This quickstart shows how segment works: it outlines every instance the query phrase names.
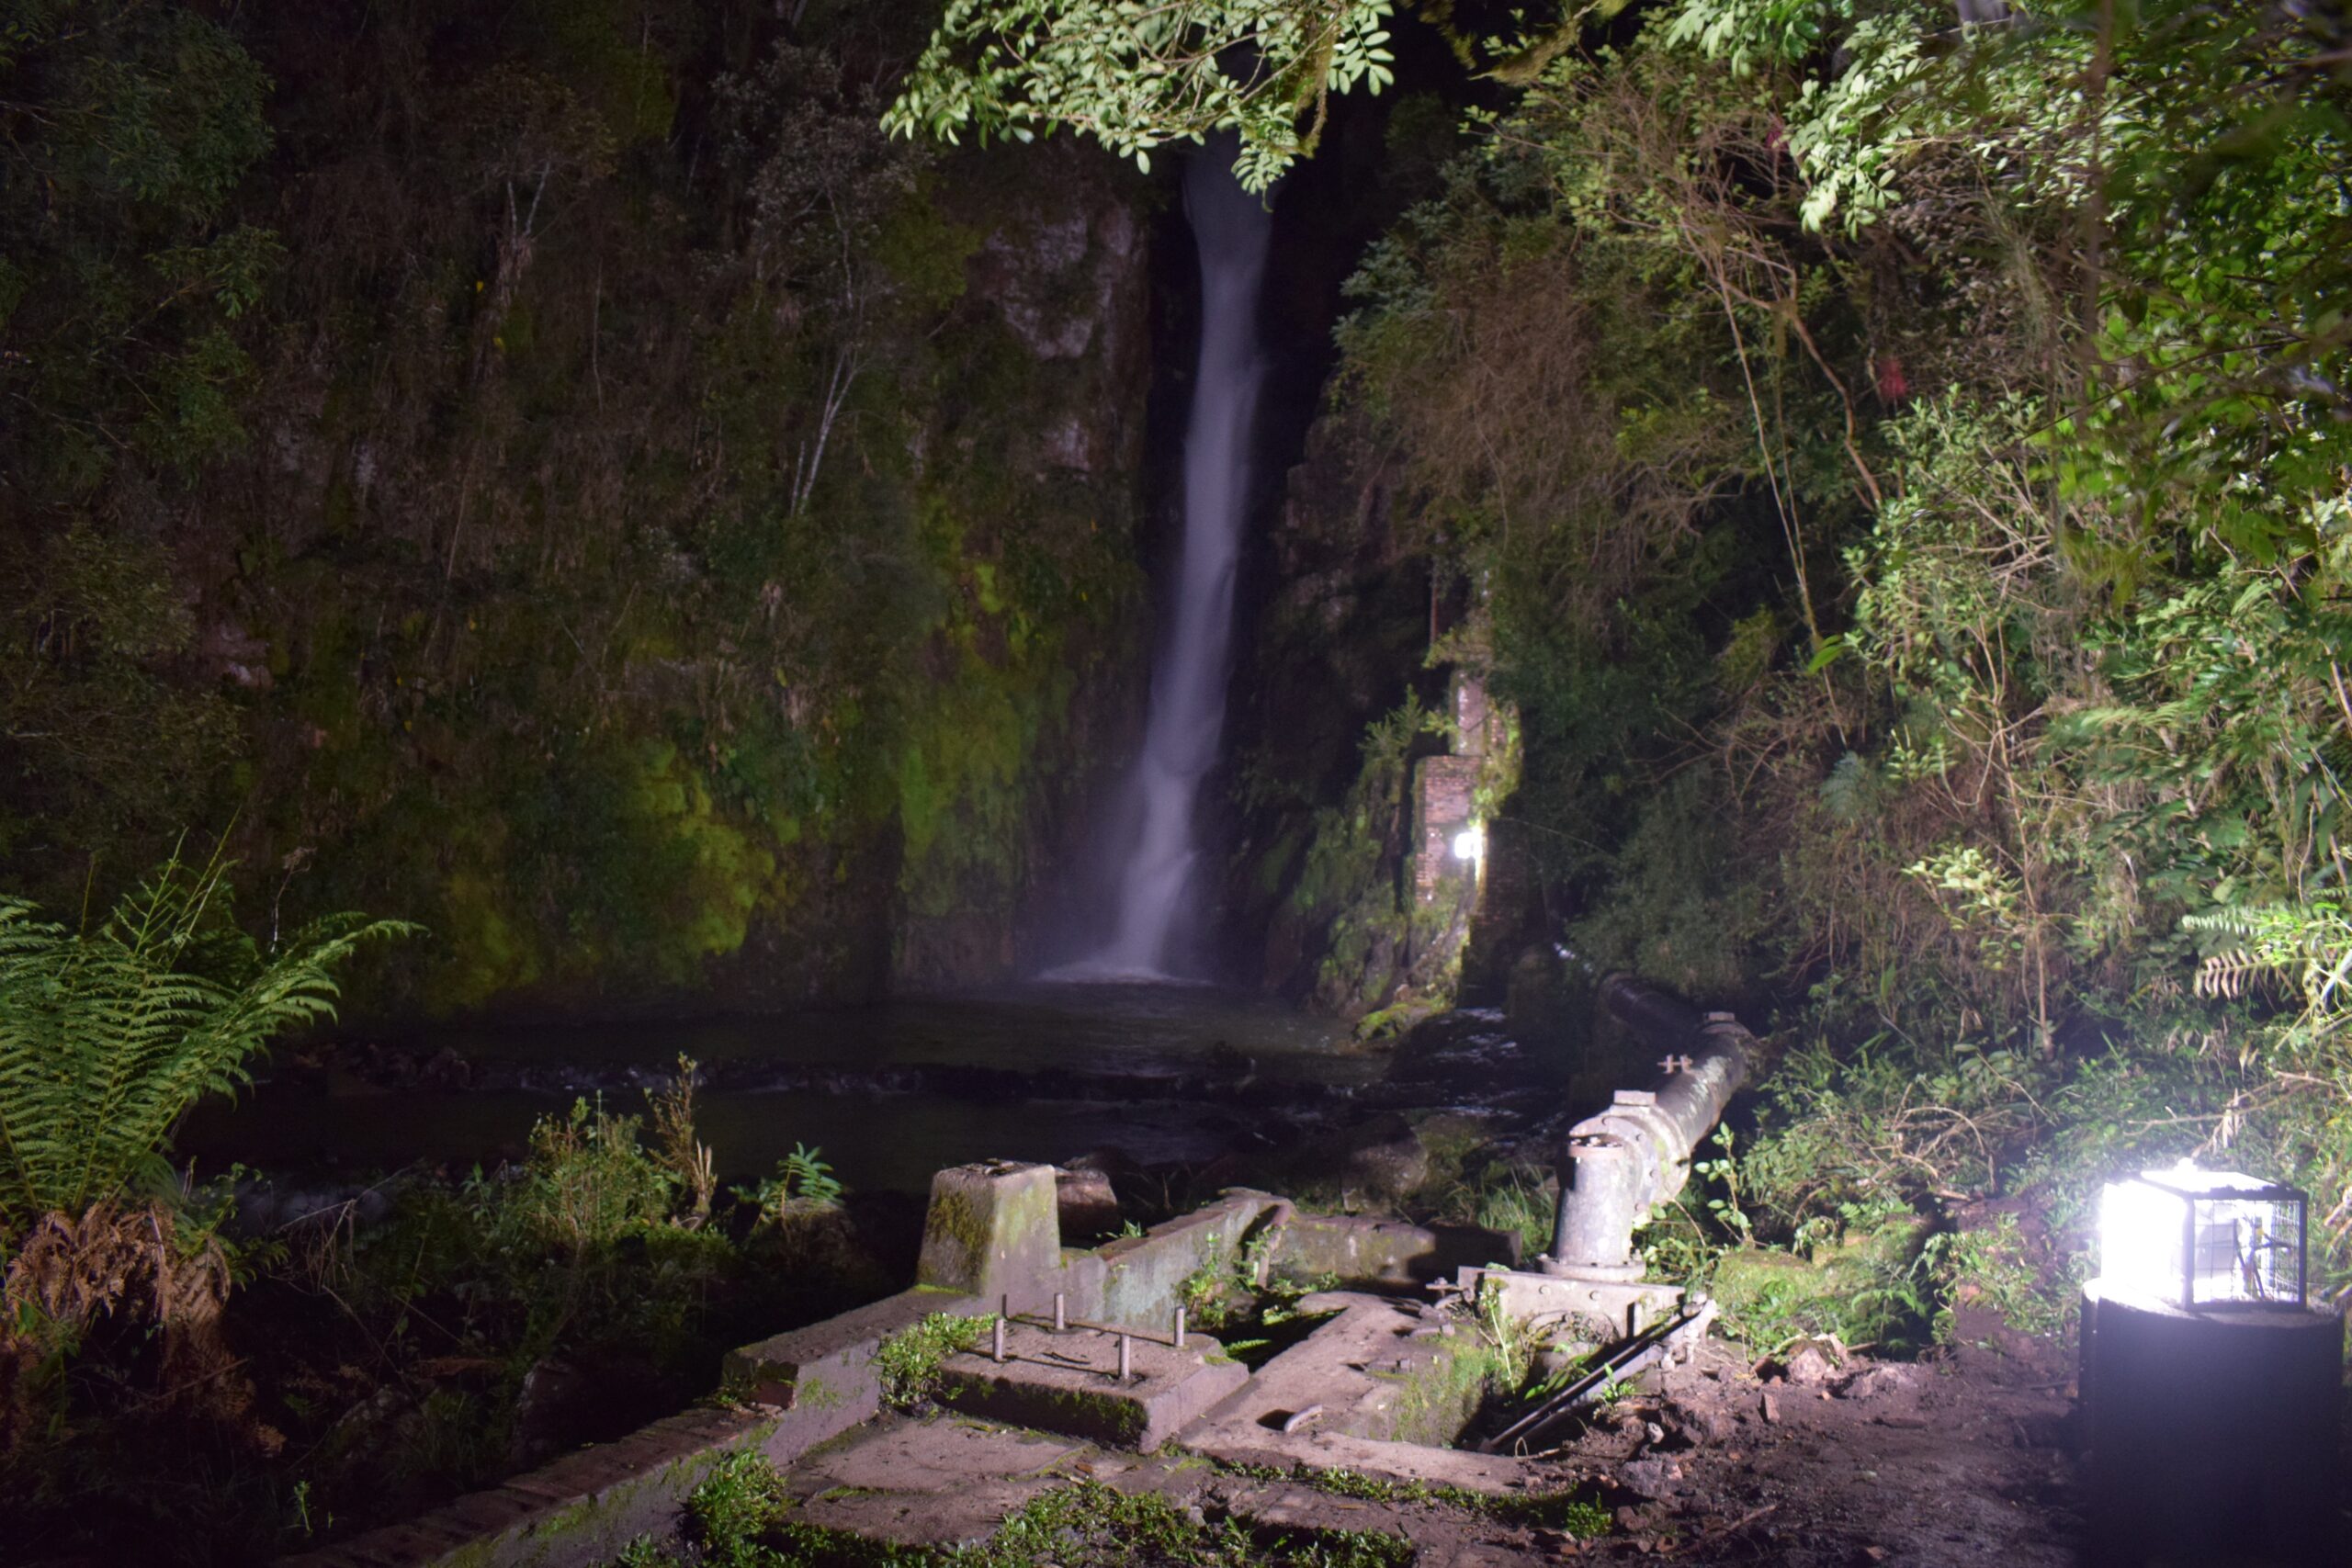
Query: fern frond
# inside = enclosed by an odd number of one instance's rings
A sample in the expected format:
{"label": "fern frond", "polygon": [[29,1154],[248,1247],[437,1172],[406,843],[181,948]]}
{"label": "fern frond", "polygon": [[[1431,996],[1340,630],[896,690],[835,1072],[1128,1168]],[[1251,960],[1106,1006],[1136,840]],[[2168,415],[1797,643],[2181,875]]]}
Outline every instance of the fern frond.
{"label": "fern frond", "polygon": [[248,1086],[252,1058],[279,1032],[333,1018],[338,991],[333,972],[366,942],[413,931],[404,923],[341,916],[312,925],[266,958],[227,919],[226,864],[188,867],[175,855],[117,905],[96,933],[79,934],[41,919],[22,900],[0,899],[0,1230],[47,1211],[78,1213],[115,1195],[165,1147],[174,1123],[198,1098]]}

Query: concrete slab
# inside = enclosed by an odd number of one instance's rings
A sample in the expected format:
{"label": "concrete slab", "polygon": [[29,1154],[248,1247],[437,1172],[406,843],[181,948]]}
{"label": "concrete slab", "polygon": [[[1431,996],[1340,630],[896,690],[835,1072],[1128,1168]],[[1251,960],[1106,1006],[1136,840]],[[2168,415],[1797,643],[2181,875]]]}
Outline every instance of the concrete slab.
{"label": "concrete slab", "polygon": [[786,1486],[802,1503],[800,1517],[808,1523],[901,1544],[944,1546],[983,1541],[1013,1512],[1081,1472],[1070,1466],[1088,1451],[1085,1444],[940,1416],[920,1420],[888,1416],[834,1450],[811,1457],[786,1475]]}
{"label": "concrete slab", "polygon": [[1243,1388],[1211,1414],[1210,1422],[1234,1438],[1254,1438],[1267,1432],[1335,1432],[1378,1439],[1436,1443],[1451,1439],[1468,1414],[1464,1404],[1477,1392],[1447,1373],[1456,1351],[1472,1342],[1445,1318],[1413,1301],[1355,1292],[1329,1292],[1307,1295],[1297,1303],[1300,1312],[1334,1314],[1302,1342],[1271,1359]]}
{"label": "concrete slab", "polygon": [[1448,1487],[1495,1496],[1523,1495],[1544,1472],[1521,1460],[1331,1433],[1248,1432],[1195,1428],[1182,1435],[1183,1447],[1227,1463],[1287,1471],[1298,1468],[1347,1472],[1374,1479]]}
{"label": "concrete slab", "polygon": [[791,1474],[791,1488],[806,1495],[838,1487],[872,1491],[947,1490],[978,1481],[1033,1476],[1089,1451],[1086,1443],[1044,1434],[947,1417],[915,1419],[897,1417],[876,1423],[858,1438],[810,1460]]}
{"label": "concrete slab", "polygon": [[1129,1377],[1118,1376],[1121,1334],[1077,1326],[1058,1332],[1046,1325],[1014,1322],[1006,1330],[1006,1359],[998,1363],[986,1349],[949,1357],[940,1369],[935,1398],[952,1409],[1148,1453],[1247,1383],[1248,1371],[1227,1358],[1214,1338],[1193,1333],[1181,1350],[1159,1339],[1127,1335]]}
{"label": "concrete slab", "polygon": [[1628,1337],[1679,1308],[1684,1292],[1679,1287],[1640,1280],[1614,1280],[1544,1274],[1541,1271],[1466,1267],[1456,1273],[1457,1289],[1466,1299],[1478,1300],[1482,1292],[1499,1295],[1502,1312],[1541,1332],[1557,1331],[1574,1337],[1603,1343]]}

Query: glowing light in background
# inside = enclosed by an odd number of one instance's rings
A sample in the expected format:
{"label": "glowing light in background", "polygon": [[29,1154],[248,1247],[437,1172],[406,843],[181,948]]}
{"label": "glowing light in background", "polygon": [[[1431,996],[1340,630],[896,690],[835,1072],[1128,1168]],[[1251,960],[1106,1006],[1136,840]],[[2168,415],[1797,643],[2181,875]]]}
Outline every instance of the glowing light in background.
{"label": "glowing light in background", "polygon": [[2157,1170],[2104,1187],[2099,1219],[2099,1276],[2109,1286],[2185,1307],[2230,1303],[2273,1303],[2299,1305],[2303,1302],[2304,1209],[2301,1193],[2234,1172],[2206,1172],[2185,1161],[2170,1170]]}

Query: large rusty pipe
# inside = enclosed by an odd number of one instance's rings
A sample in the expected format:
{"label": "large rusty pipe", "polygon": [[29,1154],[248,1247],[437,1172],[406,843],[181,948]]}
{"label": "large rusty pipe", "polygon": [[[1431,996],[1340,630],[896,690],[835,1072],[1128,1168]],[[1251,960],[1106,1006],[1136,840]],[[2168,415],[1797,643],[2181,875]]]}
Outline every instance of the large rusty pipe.
{"label": "large rusty pipe", "polygon": [[1728,1014],[1705,1014],[1657,987],[1625,976],[1611,976],[1600,987],[1600,1002],[1661,1055],[1660,1069],[1645,1089],[1619,1090],[1607,1109],[1573,1127],[1566,1141],[1553,1244],[1537,1266],[1547,1273],[1632,1280],[1643,1271],[1633,1252],[1632,1234],[1656,1205],[1674,1199],[1687,1180],[1690,1154],[1720,1118],[1731,1097],[1746,1081],[1754,1041]]}

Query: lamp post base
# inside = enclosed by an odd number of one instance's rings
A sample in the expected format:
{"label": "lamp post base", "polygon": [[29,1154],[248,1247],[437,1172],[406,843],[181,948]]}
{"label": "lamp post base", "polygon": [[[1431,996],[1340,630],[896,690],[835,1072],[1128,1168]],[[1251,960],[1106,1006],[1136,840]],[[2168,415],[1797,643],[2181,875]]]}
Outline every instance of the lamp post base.
{"label": "lamp post base", "polygon": [[2081,1396],[2087,1450],[2086,1557],[2094,1564],[2135,1565],[2155,1560],[2341,1563],[2344,1544],[2337,1537],[2336,1458],[2344,1334],[2341,1316],[2301,1309],[2251,1305],[2188,1311],[2095,1280],[2083,1289]]}

